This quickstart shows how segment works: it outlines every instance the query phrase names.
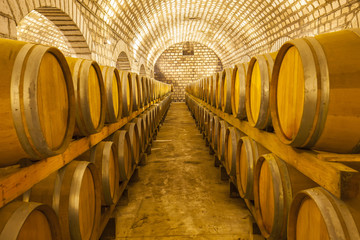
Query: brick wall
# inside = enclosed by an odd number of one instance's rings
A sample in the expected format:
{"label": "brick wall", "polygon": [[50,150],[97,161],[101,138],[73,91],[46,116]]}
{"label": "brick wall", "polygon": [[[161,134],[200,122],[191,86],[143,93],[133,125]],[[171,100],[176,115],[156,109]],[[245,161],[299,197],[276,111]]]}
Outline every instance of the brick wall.
{"label": "brick wall", "polygon": [[179,43],[170,47],[162,53],[156,62],[155,67],[155,79],[174,85],[174,90],[173,101],[184,101],[185,86],[189,83],[203,77],[222,70],[222,64],[220,60],[213,50],[199,43],[192,42],[194,49],[194,55],[183,55],[183,46],[188,47],[188,43]]}

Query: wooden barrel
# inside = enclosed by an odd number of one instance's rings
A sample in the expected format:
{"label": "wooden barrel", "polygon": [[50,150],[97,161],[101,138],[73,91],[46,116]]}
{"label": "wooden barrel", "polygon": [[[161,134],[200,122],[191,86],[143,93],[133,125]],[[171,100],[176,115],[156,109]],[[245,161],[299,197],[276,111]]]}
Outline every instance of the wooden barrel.
{"label": "wooden barrel", "polygon": [[218,138],[220,130],[219,125],[220,125],[219,123],[221,119],[219,117],[215,116],[214,116],[213,120],[212,133],[212,147],[214,151],[217,151],[218,145]]}
{"label": "wooden barrel", "polygon": [[145,76],[141,76],[141,80],[140,80],[142,88],[142,97],[143,103],[142,107],[146,106],[148,103],[148,92],[147,81],[147,77]]}
{"label": "wooden barrel", "polygon": [[209,118],[209,114],[210,112],[206,109],[204,107],[204,123],[203,132],[203,136],[207,138],[208,132]]}
{"label": "wooden barrel", "polygon": [[254,197],[256,217],[258,225],[263,236],[268,239],[280,240],[281,239],[286,239],[286,233],[288,212],[293,197],[297,192],[312,187],[316,187],[315,183],[294,168],[284,162],[273,154],[264,154],[258,160],[255,168],[254,179]]}
{"label": "wooden barrel", "polygon": [[360,133],[360,104],[360,84],[358,80],[360,76],[359,68],[360,59],[351,56],[359,56],[360,48],[353,48],[360,45],[360,29],[353,29],[319,35],[315,37],[292,40],[282,46],[276,59],[274,67],[273,80],[271,86],[271,110],[274,121],[274,128],[281,141],[295,147],[301,147],[341,153],[360,153],[359,137]]}
{"label": "wooden barrel", "polygon": [[64,57],[60,51],[54,48],[17,41],[5,39],[0,39],[0,46],[1,53],[0,60],[0,67],[2,78],[0,85],[1,89],[0,95],[1,99],[0,116],[2,120],[0,131],[2,137],[0,143],[0,150],[1,156],[0,167],[16,164],[22,158],[30,158],[36,160],[59,154],[65,151],[71,139],[74,130],[75,116],[74,92],[69,67]]}
{"label": "wooden barrel", "polygon": [[256,142],[252,139],[245,136],[240,138],[237,145],[236,156],[236,166],[235,164],[236,172],[236,178],[238,190],[241,197],[246,199],[253,200],[254,198],[254,172],[258,158],[262,155],[269,152],[269,151]]}
{"label": "wooden barrel", "polygon": [[237,149],[238,142],[241,137],[241,135],[240,131],[233,127],[228,127],[226,131],[225,138],[225,159],[224,157],[225,164],[225,168],[228,174],[235,179],[236,177],[236,163],[237,159],[236,157]]}
{"label": "wooden barrel", "polygon": [[59,218],[60,222],[61,231],[63,235],[64,239],[98,239],[98,230],[100,222],[101,212],[101,205],[100,180],[94,164],[84,161],[72,161],[66,166],[35,185],[27,192],[23,196],[23,201],[28,201],[41,202],[52,206]]}
{"label": "wooden barrel", "polygon": [[208,103],[212,106],[213,106],[214,92],[215,91],[214,88],[215,84],[214,86],[213,76],[209,76],[209,101]]}
{"label": "wooden barrel", "polygon": [[123,129],[128,131],[129,133],[130,140],[131,146],[132,165],[137,165],[139,161],[140,153],[140,140],[138,128],[136,123],[132,122],[131,123],[127,123],[123,128]]}
{"label": "wooden barrel", "polygon": [[129,72],[125,71],[119,71],[120,81],[121,79],[122,101],[122,116],[125,117],[131,115],[132,111],[132,104],[133,106],[132,99],[132,85],[131,76]]}
{"label": "wooden barrel", "polygon": [[240,119],[245,119],[246,117],[246,105],[245,101],[246,89],[246,77],[247,73],[248,63],[239,63],[241,64],[236,64],[233,71],[231,82],[231,98],[232,112],[234,116]]}
{"label": "wooden barrel", "polygon": [[148,144],[149,140],[149,135],[150,127],[148,115],[147,113],[144,113],[140,115],[139,118],[141,118],[143,122],[144,126],[144,142],[145,146]]}
{"label": "wooden barrel", "polygon": [[113,141],[114,144],[116,149],[116,158],[118,159],[119,173],[119,180],[122,181],[130,180],[132,168],[133,167],[131,155],[131,145],[130,136],[127,130],[118,130],[107,139]]}
{"label": "wooden barrel", "polygon": [[209,119],[208,124],[206,129],[207,133],[207,139],[210,144],[212,141],[212,135],[213,121],[214,115],[211,111],[209,114],[209,118],[208,116]]}
{"label": "wooden barrel", "polygon": [[229,125],[226,121],[222,120],[220,122],[219,120],[218,128],[219,134],[216,136],[218,137],[217,144],[217,153],[218,159],[222,162],[226,161],[225,160],[225,146],[226,136],[226,132],[229,126]]}
{"label": "wooden barrel", "polygon": [[140,105],[140,93],[139,78],[137,74],[135,73],[130,73],[131,81],[132,90],[131,88],[132,94],[132,111],[136,111],[139,109]]}
{"label": "wooden barrel", "polygon": [[144,105],[144,93],[142,81],[142,77],[138,75],[137,78],[137,82],[139,97],[139,108],[142,108]]}
{"label": "wooden barrel", "polygon": [[66,59],[69,65],[72,75],[76,104],[76,126],[74,135],[79,136],[88,136],[92,134],[100,132],[104,125],[106,109],[106,104],[105,89],[101,71],[99,65],[94,61],[83,59],[66,57]]}
{"label": "wooden barrel", "polygon": [[253,57],[250,61],[247,73],[246,82],[246,105],[247,119],[251,126],[261,129],[264,129],[271,126],[270,105],[270,85],[272,70],[276,53],[270,53]]}
{"label": "wooden barrel", "polygon": [[10,203],[0,209],[0,240],[48,240],[53,239],[62,240],[63,238],[60,229],[60,224],[55,212],[50,206],[44,204],[31,202],[27,203],[18,201]]}
{"label": "wooden barrel", "polygon": [[221,76],[221,84],[220,88],[221,102],[221,109],[222,111],[230,114],[232,113],[231,102],[231,90],[232,86],[231,84],[233,72],[233,68],[228,68],[223,70],[220,76]]}
{"label": "wooden barrel", "polygon": [[207,88],[209,87],[208,83],[209,85],[208,81],[208,77],[204,77],[204,100],[207,104],[208,100],[209,89]]}
{"label": "wooden barrel", "polygon": [[221,80],[222,80],[220,76],[220,75],[219,71],[218,73],[215,73],[213,77],[214,78],[215,88],[215,106],[217,109],[221,109],[222,104],[221,99],[222,101],[221,96]]}
{"label": "wooden barrel", "polygon": [[101,66],[102,74],[102,75],[104,82],[106,97],[106,115],[105,122],[108,123],[114,123],[120,120],[122,115],[122,94],[121,83],[119,73],[117,69],[113,67]]}
{"label": "wooden barrel", "polygon": [[98,176],[101,181],[101,202],[103,206],[109,206],[116,203],[119,198],[119,186],[120,188],[119,181],[120,181],[119,170],[118,149],[112,141],[102,141],[85,153],[78,157],[78,160],[82,160],[89,161],[95,165],[97,170]]}
{"label": "wooden barrel", "polygon": [[139,137],[139,144],[140,152],[144,152],[145,151],[146,143],[146,135],[144,123],[143,118],[138,117],[134,119],[133,118],[132,122],[136,123],[137,129],[138,127]]}
{"label": "wooden barrel", "polygon": [[150,78],[149,80],[149,84],[150,98],[151,101],[154,101],[154,89],[153,78]]}
{"label": "wooden barrel", "polygon": [[314,240],[333,239],[355,240],[360,238],[359,232],[351,213],[345,203],[333,196],[323,188],[317,187],[315,188],[309,189],[299,192],[294,198],[291,205],[289,216],[287,234],[289,240],[306,240],[310,239]]}

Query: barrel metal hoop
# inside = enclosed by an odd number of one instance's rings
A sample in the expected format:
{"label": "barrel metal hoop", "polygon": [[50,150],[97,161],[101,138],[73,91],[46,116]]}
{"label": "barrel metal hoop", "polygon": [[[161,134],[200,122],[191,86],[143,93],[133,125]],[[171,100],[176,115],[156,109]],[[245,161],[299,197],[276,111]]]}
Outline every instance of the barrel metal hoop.
{"label": "barrel metal hoop", "polygon": [[23,91],[24,111],[27,123],[29,127],[28,130],[35,147],[41,154],[44,158],[47,156],[54,155],[54,153],[49,147],[43,134],[40,121],[37,97],[38,93],[38,84],[34,81],[38,81],[38,77],[39,69],[44,55],[49,49],[49,47],[39,45],[35,46],[29,55],[24,75]]}
{"label": "barrel metal hoop", "polygon": [[90,60],[83,60],[82,64],[81,65],[79,84],[79,91],[81,104],[82,108],[81,109],[83,117],[84,115],[83,122],[84,126],[85,124],[85,130],[87,134],[84,134],[84,135],[96,133],[96,128],[97,128],[92,121],[91,110],[90,112],[89,95],[89,72],[91,67],[96,67],[91,65],[94,63]]}
{"label": "barrel metal hoop", "polygon": [[22,205],[17,208],[13,213],[5,225],[0,235],[0,240],[16,240],[20,231],[28,216],[35,210],[42,205],[41,204],[41,203],[28,202],[28,203]]}
{"label": "barrel metal hoop", "polygon": [[[125,141],[127,141],[129,137],[127,131],[123,130],[121,130],[118,135],[117,143],[118,153],[119,168],[121,180],[124,181],[124,180],[128,180],[127,171],[126,167],[127,169],[125,158],[125,144],[127,144],[127,149],[129,146],[129,142],[126,143]],[[129,151],[128,152],[129,155],[131,150]]]}
{"label": "barrel metal hoop", "polygon": [[111,192],[109,178],[109,172],[110,166],[109,168],[110,162],[110,157],[112,149],[112,142],[105,142],[104,145],[102,156],[102,172],[101,176],[103,193],[104,199],[106,203],[106,204],[110,205],[114,203],[113,200],[114,202],[113,196],[111,196]]}
{"label": "barrel metal hoop", "polygon": [[11,98],[11,103],[12,115],[16,132],[20,143],[23,148],[32,158],[37,159],[41,158],[41,154],[36,151],[26,135],[26,132],[23,119],[22,118],[22,106],[20,96],[21,88],[20,90],[21,82],[21,77],[24,71],[24,62],[27,57],[29,52],[35,45],[33,44],[27,44],[22,47],[17,55],[15,60],[11,77],[11,92],[10,90]]}
{"label": "barrel metal hoop", "polygon": [[57,215],[59,215],[60,203],[61,193],[61,189],[63,185],[63,183],[62,183],[64,178],[66,167],[62,167],[64,168],[59,169],[56,175],[56,179],[55,180],[53,194],[52,203],[52,207]]}
{"label": "barrel metal hoop", "polygon": [[[342,224],[337,217],[338,215],[331,202],[326,196],[320,188],[315,188],[311,189],[304,190],[298,193],[295,197],[291,206],[290,212],[290,216],[294,215],[296,211],[299,207],[303,200],[307,197],[311,198],[315,202],[321,213],[325,222],[326,226],[331,226],[327,228],[331,236],[335,236],[334,240],[335,239],[347,239],[344,232],[342,228]],[[295,229],[289,228],[288,236],[292,236],[295,235]],[[288,221],[295,220],[291,216]]]}
{"label": "barrel metal hoop", "polygon": [[[312,81],[317,78],[316,74],[315,61],[312,50],[308,44],[304,39],[296,39],[287,42],[282,46],[278,53],[275,63],[273,71],[272,87],[272,99],[271,97],[272,104],[271,104],[273,120],[273,125],[276,131],[280,131],[282,133],[278,135],[281,141],[285,143],[295,147],[299,147],[303,146],[304,142],[309,138],[310,133],[309,129],[311,129],[313,124],[313,119],[315,118],[316,110],[316,106],[314,104],[317,100],[317,81]],[[291,139],[287,138],[282,129],[281,124],[278,118],[277,97],[277,84],[278,80],[277,78],[280,71],[280,66],[283,58],[287,52],[291,47],[296,47],[299,53],[303,64],[304,70],[304,79],[305,83],[304,95],[305,93],[304,102],[304,106],[301,120],[300,125],[295,137]]]}
{"label": "barrel metal hoop", "polygon": [[261,77],[261,96],[260,109],[255,125],[256,128],[262,129],[266,128],[269,122],[269,97],[270,90],[269,92],[270,82],[271,73],[269,70],[271,67],[271,63],[268,63],[268,58],[273,59],[270,57],[266,58],[266,55],[260,55],[256,57],[259,64]]}
{"label": "barrel metal hoop", "polygon": [[83,177],[86,169],[89,163],[87,162],[79,162],[72,176],[73,180],[71,183],[69,197],[69,228],[71,236],[74,239],[81,239],[79,212],[80,202],[80,194],[82,182]]}
{"label": "barrel metal hoop", "polygon": [[[237,117],[241,119],[247,118],[246,117],[246,112],[245,105],[246,105],[245,101],[246,87],[245,89],[246,83],[246,68],[245,64],[242,64],[242,67],[238,68],[239,82],[239,100],[237,112]],[[240,78],[240,73],[242,73],[241,75],[244,77]]]}
{"label": "barrel metal hoop", "polygon": [[73,82],[75,95],[76,113],[76,125],[82,135],[87,135],[86,127],[84,126],[83,121],[84,123],[84,118],[82,108],[82,98],[80,94],[81,94],[81,82],[80,78],[82,73],[81,72],[82,64],[84,60],[82,59],[78,59],[74,65],[73,70]]}
{"label": "barrel metal hoop", "polygon": [[105,87],[106,99],[107,97],[106,106],[106,118],[107,122],[116,122],[117,118],[115,114],[114,103],[113,105],[112,86],[112,79],[113,69],[112,69],[109,67],[105,67],[102,69],[102,73]]}
{"label": "barrel metal hoop", "polygon": [[252,199],[253,197],[253,187],[254,171],[255,161],[252,149],[252,145],[250,141],[254,141],[252,139],[248,138],[244,138],[243,140],[243,144],[245,144],[246,154],[247,160],[248,158],[247,171],[247,182],[246,189],[244,193],[245,198],[248,199]]}
{"label": "barrel metal hoop", "polygon": [[[267,157],[266,157],[269,163],[269,166],[274,174],[272,180],[273,178],[274,201],[274,214],[273,223],[275,223],[275,228],[273,224],[273,226],[271,230],[269,239],[277,239],[272,237],[274,237],[278,236],[281,232],[282,227],[284,223],[283,220],[285,219],[278,218],[283,216],[283,215],[286,210],[284,205],[282,204],[285,199],[285,195],[284,190],[281,179],[282,172],[280,170],[281,166],[278,165],[280,161],[277,161],[275,156],[272,154],[268,154]],[[282,224],[276,225],[276,223],[280,223]]]}
{"label": "barrel metal hoop", "polygon": [[311,147],[315,145],[317,141],[320,137],[324,129],[326,121],[329,105],[330,91],[329,68],[328,70],[327,59],[325,53],[322,47],[318,41],[314,38],[307,38],[306,40],[311,44],[312,48],[316,55],[318,61],[319,75],[318,79],[320,86],[320,94],[319,103],[316,104],[319,109],[318,117],[316,123],[315,128],[311,137],[307,143],[305,143],[306,147]]}

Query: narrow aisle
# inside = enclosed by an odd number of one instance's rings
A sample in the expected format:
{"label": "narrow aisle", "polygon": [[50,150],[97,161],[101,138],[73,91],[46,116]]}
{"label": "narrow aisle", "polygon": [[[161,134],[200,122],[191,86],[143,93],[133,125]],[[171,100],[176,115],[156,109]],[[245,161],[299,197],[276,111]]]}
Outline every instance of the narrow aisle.
{"label": "narrow aisle", "polygon": [[117,239],[242,239],[250,239],[251,223],[250,214],[242,200],[229,198],[229,183],[220,180],[220,170],[213,165],[214,156],[209,155],[209,150],[196,127],[195,123],[184,103],[172,103],[165,121],[152,147],[152,153],[148,157],[147,164],[139,169],[139,181],[129,186],[129,204],[125,206],[119,206],[116,212]]}

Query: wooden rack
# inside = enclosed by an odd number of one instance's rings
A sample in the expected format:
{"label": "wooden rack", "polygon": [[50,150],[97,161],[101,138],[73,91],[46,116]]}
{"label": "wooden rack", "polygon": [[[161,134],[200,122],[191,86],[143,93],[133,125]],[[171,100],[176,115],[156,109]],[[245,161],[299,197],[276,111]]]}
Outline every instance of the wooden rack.
{"label": "wooden rack", "polygon": [[2,168],[0,170],[0,208],[13,200],[28,190],[33,186],[70,162],[85,152],[122,127],[127,123],[139,115],[154,104],[159,102],[168,96],[169,94],[160,99],[153,101],[148,105],[131,114],[130,116],[123,118],[118,122],[104,126],[101,132],[76,140],[72,141],[65,152],[62,154],[47,158],[36,162],[29,166],[22,168],[18,165]]}
{"label": "wooden rack", "polygon": [[[355,197],[358,193],[360,180],[360,172],[354,169],[352,163],[360,163],[360,155],[356,154],[349,155],[345,154],[326,153],[309,150],[294,148],[281,142],[274,132],[272,133],[264,131],[251,127],[247,121],[241,121],[232,115],[225,113],[201,100],[187,94],[187,96],[212,112],[250,137],[286,162],[294,167],[305,175],[340,199],[347,199]],[[346,166],[349,162],[352,167]]]}

